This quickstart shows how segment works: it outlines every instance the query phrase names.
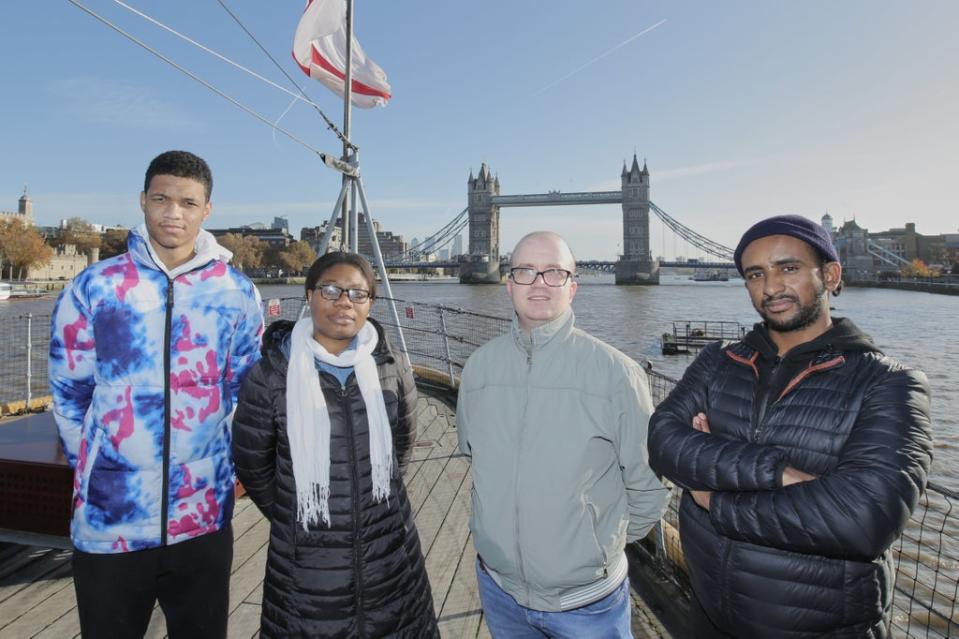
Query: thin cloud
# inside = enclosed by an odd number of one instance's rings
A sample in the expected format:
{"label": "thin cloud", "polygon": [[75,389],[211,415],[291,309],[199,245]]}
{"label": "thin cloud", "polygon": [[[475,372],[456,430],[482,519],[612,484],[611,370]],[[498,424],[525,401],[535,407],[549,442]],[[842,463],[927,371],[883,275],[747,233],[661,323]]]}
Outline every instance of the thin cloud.
{"label": "thin cloud", "polygon": [[750,165],[753,161],[745,160],[738,161],[729,161],[708,163],[693,165],[672,169],[668,169],[656,172],[656,176],[657,180],[666,180],[697,175],[726,171]]}
{"label": "thin cloud", "polygon": [[[738,160],[732,161],[705,163],[676,168],[651,171],[651,177],[654,182],[658,182],[687,177],[707,174],[732,170],[754,164],[754,160]],[[612,178],[598,183],[588,189],[590,191],[600,191],[619,190],[621,186],[621,178]]]}
{"label": "thin cloud", "polygon": [[655,24],[631,36],[622,42],[558,79],[546,85],[534,93],[534,95],[539,95],[556,85],[564,81],[601,60],[640,37],[654,30],[666,22],[668,20],[664,19]]}
{"label": "thin cloud", "polygon": [[190,131],[201,129],[201,122],[173,103],[157,97],[152,89],[91,76],[80,76],[52,82],[50,92],[56,102],[82,119],[92,123],[141,129],[186,130]]}

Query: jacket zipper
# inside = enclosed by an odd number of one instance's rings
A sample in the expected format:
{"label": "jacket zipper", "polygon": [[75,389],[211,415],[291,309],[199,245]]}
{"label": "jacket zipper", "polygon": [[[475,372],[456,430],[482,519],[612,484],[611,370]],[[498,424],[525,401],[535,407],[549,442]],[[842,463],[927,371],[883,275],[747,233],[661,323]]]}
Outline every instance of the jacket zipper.
{"label": "jacket zipper", "polygon": [[347,421],[347,429],[349,441],[350,462],[352,477],[352,511],[353,555],[354,570],[356,577],[356,588],[355,599],[357,628],[359,637],[365,637],[365,626],[363,616],[363,602],[362,598],[363,586],[363,579],[361,569],[359,534],[359,475],[357,465],[352,415],[350,408],[349,395],[347,388],[344,384],[341,389],[344,411]]}
{"label": "jacket zipper", "polygon": [[[169,480],[171,425],[171,391],[170,387],[171,365],[170,353],[172,340],[172,314],[174,302],[174,284],[175,278],[170,278],[151,253],[150,258],[159,271],[165,275],[167,280],[167,289],[165,315],[164,366],[164,411],[162,465],[161,494],[161,527],[160,546],[166,546],[168,538]],[[191,273],[206,267],[207,262],[181,274]]]}
{"label": "jacket zipper", "polygon": [[530,588],[525,574],[520,537],[520,466],[520,457],[522,450],[522,441],[526,428],[526,416],[529,405],[529,382],[531,375],[533,338],[530,334],[530,348],[527,352],[527,391],[526,400],[517,449],[515,491],[514,507],[515,506],[514,526],[517,557],[520,575],[526,595],[525,605],[530,605]]}
{"label": "jacket zipper", "polygon": [[171,369],[172,315],[174,300],[174,280],[168,277],[165,316],[164,365],[164,408],[162,476],[161,521],[161,546],[167,545],[168,531],[169,487],[170,446],[171,432],[171,392],[170,383]]}
{"label": "jacket zipper", "polygon": [[[786,396],[786,391],[790,390],[794,382],[790,382],[782,394],[774,400],[768,403],[768,406],[761,409],[761,415],[759,423],[755,427],[753,433],[753,439],[755,443],[761,443],[761,437],[764,433],[764,428],[766,424],[766,416],[770,408],[779,403]],[[837,360],[831,360],[824,366],[813,367],[810,373],[808,368],[800,374],[803,378],[833,368],[845,360],[841,357]],[[767,392],[775,387],[774,382],[776,381],[775,376],[780,369],[781,359],[777,357],[776,363],[769,377],[769,382],[766,387]],[[757,398],[759,394],[758,385],[757,387]],[[754,409],[754,417],[758,411]]]}
{"label": "jacket zipper", "polygon": [[766,378],[766,383],[762,384],[763,379],[757,380],[756,390],[754,394],[753,419],[753,441],[758,443],[765,423],[765,419],[768,408],[769,389],[770,389],[782,362],[781,358],[777,356],[774,361],[773,366]]}

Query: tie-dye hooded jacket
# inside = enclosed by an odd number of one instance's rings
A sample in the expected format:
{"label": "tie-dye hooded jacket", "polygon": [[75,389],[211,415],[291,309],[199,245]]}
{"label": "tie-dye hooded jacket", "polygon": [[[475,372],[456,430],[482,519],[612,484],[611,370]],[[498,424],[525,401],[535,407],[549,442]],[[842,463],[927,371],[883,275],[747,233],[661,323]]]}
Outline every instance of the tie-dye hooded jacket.
{"label": "tie-dye hooded jacket", "polygon": [[204,230],[197,239],[195,259],[169,272],[152,252],[143,226],[129,233],[128,252],[85,268],[61,294],[54,309],[48,373],[62,446],[74,471],[72,537],[75,548],[89,553],[118,553],[173,544],[219,530],[233,515],[234,471],[230,451],[230,422],[242,378],[259,357],[262,317],[259,294],[250,280],[226,263],[232,255]]}

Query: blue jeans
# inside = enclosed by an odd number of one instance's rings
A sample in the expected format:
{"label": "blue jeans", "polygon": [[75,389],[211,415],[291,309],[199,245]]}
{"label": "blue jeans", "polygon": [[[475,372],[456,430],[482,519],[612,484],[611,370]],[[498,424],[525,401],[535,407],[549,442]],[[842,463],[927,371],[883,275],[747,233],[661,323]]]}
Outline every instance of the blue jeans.
{"label": "blue jeans", "polygon": [[497,585],[478,561],[477,566],[478,585],[486,624],[494,639],[632,639],[631,626],[631,606],[628,578],[614,591],[600,600],[576,609],[560,612],[538,611],[523,607]]}

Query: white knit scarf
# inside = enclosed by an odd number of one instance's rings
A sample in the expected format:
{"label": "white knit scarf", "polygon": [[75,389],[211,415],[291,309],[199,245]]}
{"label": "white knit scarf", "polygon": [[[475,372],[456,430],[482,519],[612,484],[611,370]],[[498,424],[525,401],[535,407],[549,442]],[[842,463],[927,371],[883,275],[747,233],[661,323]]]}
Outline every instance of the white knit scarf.
{"label": "white knit scarf", "polygon": [[352,367],[367,410],[374,501],[381,501],[389,497],[392,468],[392,436],[375,361],[372,354],[378,342],[377,329],[367,321],[357,335],[356,349],[344,351],[340,356],[331,354],[313,338],[313,321],[307,316],[297,321],[292,332],[290,358],[287,376],[287,427],[297,498],[297,519],[306,531],[321,519],[330,527],[329,501],[330,487],[330,419],[314,358],[337,367]]}

